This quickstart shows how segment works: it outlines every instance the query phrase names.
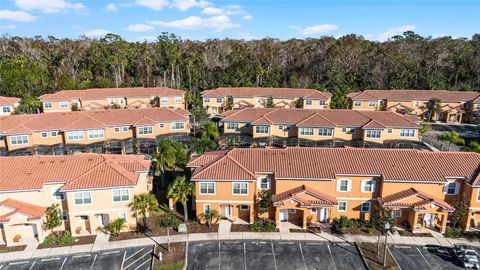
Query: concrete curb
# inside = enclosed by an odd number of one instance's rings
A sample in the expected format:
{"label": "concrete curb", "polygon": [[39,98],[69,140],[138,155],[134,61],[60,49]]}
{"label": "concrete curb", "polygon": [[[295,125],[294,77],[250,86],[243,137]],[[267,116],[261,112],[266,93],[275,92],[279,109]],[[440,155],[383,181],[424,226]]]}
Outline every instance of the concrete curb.
{"label": "concrete curb", "polygon": [[358,245],[356,241],[354,243],[357,250],[358,251],[365,266],[368,270],[372,270],[371,269],[368,264],[361,249]]}

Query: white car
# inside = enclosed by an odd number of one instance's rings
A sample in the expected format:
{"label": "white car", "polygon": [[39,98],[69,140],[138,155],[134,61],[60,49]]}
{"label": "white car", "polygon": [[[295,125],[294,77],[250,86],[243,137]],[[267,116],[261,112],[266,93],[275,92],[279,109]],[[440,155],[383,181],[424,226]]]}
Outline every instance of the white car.
{"label": "white car", "polygon": [[466,247],[468,246],[456,244],[453,250],[456,256],[460,261],[463,265],[463,267],[468,268],[479,269],[480,265],[478,257],[478,253],[473,249]]}

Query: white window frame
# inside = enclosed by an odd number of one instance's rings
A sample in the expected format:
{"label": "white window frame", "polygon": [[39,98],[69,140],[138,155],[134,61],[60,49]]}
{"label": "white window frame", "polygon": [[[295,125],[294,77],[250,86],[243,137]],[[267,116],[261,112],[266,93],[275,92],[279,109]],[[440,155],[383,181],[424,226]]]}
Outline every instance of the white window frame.
{"label": "white window frame", "polygon": [[[249,189],[248,182],[232,182],[232,195],[239,196],[248,196],[249,194]],[[240,193],[235,193],[235,185],[239,185],[238,189]],[[246,193],[242,193],[240,192],[244,190],[246,190]]]}
{"label": "white window frame", "polygon": [[5,113],[10,113],[11,111],[11,107],[10,106],[6,106],[2,108],[2,111]]}
{"label": "white window frame", "polygon": [[[54,187],[56,188],[51,188],[50,191],[51,197],[53,201],[61,201],[65,200],[65,193],[60,191],[60,187]],[[60,196],[60,198],[56,197],[59,196]]]}
{"label": "white window frame", "polygon": [[[129,189],[113,189],[112,192],[112,202],[115,203],[122,203],[129,202],[130,200],[130,194]],[[124,199],[125,194],[124,193],[126,192],[127,199]],[[119,200],[115,200],[115,197],[119,197]],[[118,192],[118,194],[114,194],[117,192]]]}
{"label": "white window frame", "polygon": [[62,215],[61,218],[63,222],[69,221],[68,220],[68,211],[66,210],[62,210],[61,215]]}
{"label": "white window frame", "polygon": [[169,99],[168,97],[161,97],[161,103],[164,104],[168,103]]}
{"label": "white window frame", "polygon": [[29,139],[28,135],[16,135],[14,136],[10,136],[10,144],[13,145],[28,145],[29,143]]}
{"label": "white window frame", "polygon": [[306,99],[305,101],[305,105],[308,106],[312,106],[313,104],[313,100],[309,99]]}
{"label": "white window frame", "polygon": [[388,128],[387,131],[388,134],[392,134],[393,133],[393,129],[392,128]]}
{"label": "white window frame", "polygon": [[394,210],[393,213],[394,217],[401,217],[402,215],[402,210],[400,209],[396,210]]}
{"label": "white window frame", "polygon": [[153,134],[153,127],[151,126],[140,126],[142,127],[138,127],[138,134],[141,135],[146,135]]}
{"label": "white window frame", "polygon": [[300,131],[300,135],[305,136],[313,136],[314,134],[314,130],[313,128],[305,127],[301,127],[299,131]]}
{"label": "white window frame", "polygon": [[[337,210],[337,212],[347,212],[348,210],[348,202],[346,201],[338,201]],[[342,205],[340,204],[344,204],[345,206],[345,210],[341,210],[340,206]]]}
{"label": "white window frame", "polygon": [[319,100],[319,105],[321,106],[325,106],[326,104],[326,100]]}
{"label": "white window frame", "polygon": [[177,97],[179,96],[175,97],[174,98],[174,102],[177,103],[181,103],[182,101],[182,97]]}
{"label": "white window frame", "polygon": [[[361,181],[361,192],[364,193],[374,193],[376,190],[376,180],[372,179],[365,179]],[[371,191],[369,191],[365,190],[367,182],[371,182]]]}
{"label": "white window frame", "polygon": [[477,194],[476,201],[479,202],[480,200],[480,188],[478,189],[477,190]]}
{"label": "white window frame", "polygon": [[249,211],[249,205],[246,205],[242,204],[241,206],[240,204],[239,210],[242,211]]}
{"label": "white window frame", "polygon": [[230,130],[238,131],[239,129],[239,123],[237,122],[227,122],[227,129]]}
{"label": "white window frame", "polygon": [[333,134],[333,128],[319,128],[318,131],[318,135],[324,137],[331,137]]}
{"label": "white window frame", "polygon": [[85,131],[69,131],[71,132],[67,132],[67,140],[70,141],[76,141],[83,140],[85,139],[84,132]]}
{"label": "white window frame", "polygon": [[115,103],[115,99],[113,98],[109,98],[108,101],[109,106],[110,105],[114,105]]}
{"label": "white window frame", "polygon": [[[216,193],[216,183],[214,182],[199,182],[199,194],[202,195],[215,195]],[[206,187],[207,192],[206,193],[202,192],[202,184],[208,185]],[[210,193],[209,191],[210,187],[209,186],[210,184],[213,185],[213,193]]]}
{"label": "white window frame", "polygon": [[57,137],[58,135],[58,131],[51,131],[50,134],[51,137],[54,138],[52,137]]}
{"label": "white window frame", "polygon": [[[363,202],[360,206],[360,212],[363,213],[367,213],[371,212],[371,202]],[[368,205],[368,210],[365,210],[363,209],[364,205]]]}
{"label": "white window frame", "polygon": [[105,137],[105,131],[102,129],[96,129],[94,130],[88,130],[87,135],[88,133],[88,139],[104,139]]}
{"label": "white window frame", "polygon": [[355,133],[356,128],[355,130],[355,128],[347,127],[343,127],[342,129],[342,133],[351,133],[349,134]]}
{"label": "white window frame", "polygon": [[122,132],[128,132],[129,131],[129,127],[127,126],[123,126],[122,128]]}
{"label": "white window frame", "polygon": [[119,98],[119,104],[125,104],[125,98]]}
{"label": "white window frame", "polygon": [[359,100],[355,100],[354,103],[354,107],[361,107],[362,103],[363,102]]}
{"label": "white window frame", "polygon": [[255,126],[255,132],[258,134],[268,134],[269,132],[269,126],[267,125],[259,125]]}
{"label": "white window frame", "polygon": [[165,127],[165,123],[159,123],[159,127],[160,129],[164,129]]}
{"label": "white window frame", "polygon": [[374,129],[368,129],[370,130],[366,130],[365,137],[368,138],[374,139],[378,139],[382,138],[382,130]]}
{"label": "white window frame", "polygon": [[120,127],[114,127],[114,133],[120,133],[121,129]]}
{"label": "white window frame", "polygon": [[[262,177],[258,178],[258,189],[261,190],[269,190],[270,188],[271,179],[268,177]],[[267,180],[267,187],[265,188],[262,187],[262,184],[265,184],[261,182],[264,180]]]}
{"label": "white window frame", "polygon": [[68,102],[60,102],[60,108],[68,108]]}
{"label": "white window frame", "polygon": [[[337,182],[337,192],[351,192],[351,188],[352,182],[350,179],[338,179]],[[342,184],[343,181],[347,181],[347,190],[341,190]]]}
{"label": "white window frame", "polygon": [[206,103],[209,103],[210,101],[210,97],[204,97],[203,101]]}
{"label": "white window frame", "polygon": [[418,107],[417,108],[420,106],[420,102],[418,101],[414,101],[414,105],[413,103],[414,107]]}
{"label": "white window frame", "polygon": [[476,104],[476,109],[479,109],[480,111],[480,103],[478,104]]}
{"label": "white window frame", "polygon": [[118,218],[121,219],[123,219],[126,223],[127,219],[127,213],[125,212],[121,212],[119,213],[118,214]]}
{"label": "white window frame", "polygon": [[[459,186],[461,185],[457,182],[448,182],[445,186],[444,190],[444,194],[449,195],[457,195],[459,191]],[[455,186],[454,191],[453,193],[449,193],[449,186],[452,184],[456,185]]]}
{"label": "white window frame", "polygon": [[417,130],[413,129],[400,129],[400,137],[413,138],[414,138],[416,133],[415,131]]}
{"label": "white window frame", "polygon": [[45,109],[49,109],[52,108],[52,102],[44,102],[43,104]]}
{"label": "white window frame", "polygon": [[[74,205],[90,205],[93,203],[92,194],[90,191],[81,191],[79,192],[75,192],[73,193],[73,197]],[[87,199],[90,199],[90,201],[89,203],[85,203],[86,198]],[[83,202],[81,203],[77,203],[77,200],[81,200]],[[76,198],[77,195],[80,195],[80,198]],[[88,197],[90,198],[87,198],[86,194],[88,194]]]}
{"label": "white window frame", "polygon": [[184,130],[185,128],[185,122],[172,122],[171,127],[172,130]]}
{"label": "white window frame", "polygon": [[221,97],[217,97],[216,99],[216,103],[222,103],[223,102],[223,98]]}
{"label": "white window frame", "polygon": [[371,100],[369,100],[368,103],[368,107],[375,107],[377,105],[377,101]]}
{"label": "white window frame", "polygon": [[[211,204],[203,204],[203,212],[204,214],[210,211],[211,211]],[[205,209],[208,208],[208,210]],[[209,207],[206,207],[207,206]]]}
{"label": "white window frame", "polygon": [[48,138],[48,132],[41,132],[41,138]]}
{"label": "white window frame", "polygon": [[311,208],[310,209],[310,213],[312,214],[316,214],[317,212],[317,208],[315,207]]}

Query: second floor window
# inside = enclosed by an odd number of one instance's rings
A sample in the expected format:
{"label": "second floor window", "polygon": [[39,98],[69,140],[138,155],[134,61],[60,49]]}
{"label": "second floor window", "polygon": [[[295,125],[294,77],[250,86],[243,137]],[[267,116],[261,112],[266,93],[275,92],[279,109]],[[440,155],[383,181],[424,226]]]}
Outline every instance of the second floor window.
{"label": "second floor window", "polygon": [[381,130],[367,130],[366,133],[366,138],[381,138]]}
{"label": "second floor window", "polygon": [[44,138],[48,138],[48,132],[41,132],[41,137]]}
{"label": "second floor window", "polygon": [[371,180],[366,180],[362,181],[361,187],[361,191],[364,192],[374,192],[375,190],[375,181],[370,179]]}
{"label": "second floor window", "polygon": [[313,128],[300,128],[300,135],[312,136],[313,134]]}
{"label": "second floor window", "polygon": [[312,100],[307,99],[305,102],[307,106],[311,106],[313,102]]}
{"label": "second floor window", "polygon": [[223,102],[223,98],[221,97],[217,97],[216,100],[217,103],[222,103]]}
{"label": "second floor window", "polygon": [[168,103],[168,98],[166,97],[162,97],[161,99],[161,103]]}
{"label": "second floor window", "polygon": [[79,205],[87,204],[91,204],[92,203],[91,194],[90,192],[77,192],[75,193],[74,194],[74,204]]}
{"label": "second floor window", "polygon": [[89,130],[88,133],[88,138],[91,139],[95,139],[104,138],[104,130]]}
{"label": "second floor window", "polygon": [[19,135],[17,136],[12,136],[10,137],[10,141],[11,145],[20,145],[29,144],[29,140],[27,135]]}
{"label": "second floor window", "polygon": [[175,103],[181,103],[182,101],[182,97],[175,97],[174,99]]}
{"label": "second floor window", "polygon": [[52,199],[57,201],[60,200],[64,200],[64,193],[60,191],[60,188],[53,188],[52,187],[51,192]]}
{"label": "second floor window", "polygon": [[11,111],[11,107],[3,107],[3,112],[6,113],[10,113]]}
{"label": "second floor window", "polygon": [[346,179],[342,179],[338,181],[337,186],[337,191],[342,192],[346,192],[350,191],[350,180]]}
{"label": "second floor window", "polygon": [[44,104],[44,108],[48,109],[51,108],[52,108],[52,103],[50,102],[45,102]]}
{"label": "second floor window", "polygon": [[376,105],[376,101],[368,101],[368,106],[371,107],[375,107]]}
{"label": "second floor window", "polygon": [[270,179],[267,177],[263,177],[259,179],[259,189],[264,190],[270,189]]}
{"label": "second floor window", "polygon": [[172,130],[183,130],[185,127],[184,122],[173,122],[172,125]]}
{"label": "second floor window", "polygon": [[415,135],[415,129],[400,129],[400,137],[414,137]]}
{"label": "second floor window", "polygon": [[67,108],[68,106],[68,102],[61,102],[60,104],[60,108]]}
{"label": "second floor window", "polygon": [[445,188],[445,193],[448,195],[456,195],[457,193],[457,187],[458,183],[456,182],[451,182],[447,184]]}
{"label": "second floor window", "polygon": [[355,101],[354,102],[354,106],[356,107],[360,107],[361,105],[361,101],[357,101],[359,100]]}
{"label": "second floor window", "polygon": [[205,103],[209,103],[210,102],[210,98],[208,97],[204,97],[204,99],[203,99]]}
{"label": "second floor window", "polygon": [[146,126],[144,127],[140,127],[138,128],[140,136],[141,135],[151,134],[153,133],[153,129],[152,126]]}
{"label": "second floor window", "polygon": [[227,122],[227,129],[232,130],[238,131],[239,129],[239,124],[234,122]]}
{"label": "second floor window", "polygon": [[128,189],[120,189],[118,190],[114,190],[112,191],[113,195],[113,202],[128,202],[129,200],[129,193]]}
{"label": "second floor window", "polygon": [[215,194],[215,183],[213,182],[201,182],[200,185],[200,194]]}
{"label": "second floor window", "polygon": [[326,105],[326,100],[320,100],[319,103],[319,105],[324,106]]}
{"label": "second floor window", "polygon": [[254,127],[256,128],[256,133],[263,134],[267,134],[269,131],[269,127],[267,126],[261,125],[263,126],[258,126]]}
{"label": "second floor window", "polygon": [[67,132],[67,139],[70,141],[79,140],[83,140],[84,138],[84,132],[82,131],[74,131],[72,132]]}
{"label": "second floor window", "polygon": [[329,128],[319,128],[318,135],[321,136],[332,136],[333,129]]}
{"label": "second floor window", "polygon": [[371,204],[370,202],[364,202],[366,203],[362,203],[361,206],[361,212],[364,213],[370,212]]}
{"label": "second floor window", "polygon": [[248,193],[248,183],[239,182],[236,182],[232,183],[233,194],[236,195],[247,195]]}

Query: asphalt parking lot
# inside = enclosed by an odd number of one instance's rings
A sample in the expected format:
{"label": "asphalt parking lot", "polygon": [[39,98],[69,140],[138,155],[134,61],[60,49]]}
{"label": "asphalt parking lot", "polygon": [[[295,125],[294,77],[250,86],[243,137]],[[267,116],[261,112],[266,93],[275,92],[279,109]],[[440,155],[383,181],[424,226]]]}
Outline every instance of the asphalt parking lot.
{"label": "asphalt parking lot", "polygon": [[147,246],[145,247],[138,247],[90,253],[86,253],[72,254],[68,256],[56,256],[19,261],[4,262],[0,263],[0,270],[8,270],[12,269],[19,270],[82,270],[86,269],[95,270],[115,269],[128,270],[145,270],[150,269],[150,263],[152,259],[152,252],[153,246]]}
{"label": "asphalt parking lot", "polygon": [[366,268],[355,246],[349,243],[333,244],[326,242],[279,241],[210,241],[208,242],[190,242],[188,250],[188,260],[187,269],[218,269],[222,270],[239,269],[285,270],[296,269],[366,269]]}
{"label": "asphalt parking lot", "polygon": [[460,261],[456,258],[451,248],[449,248],[438,246],[390,246],[390,250],[395,259],[400,266],[402,270],[408,270],[431,269],[439,270],[448,269],[464,269],[461,265]]}

